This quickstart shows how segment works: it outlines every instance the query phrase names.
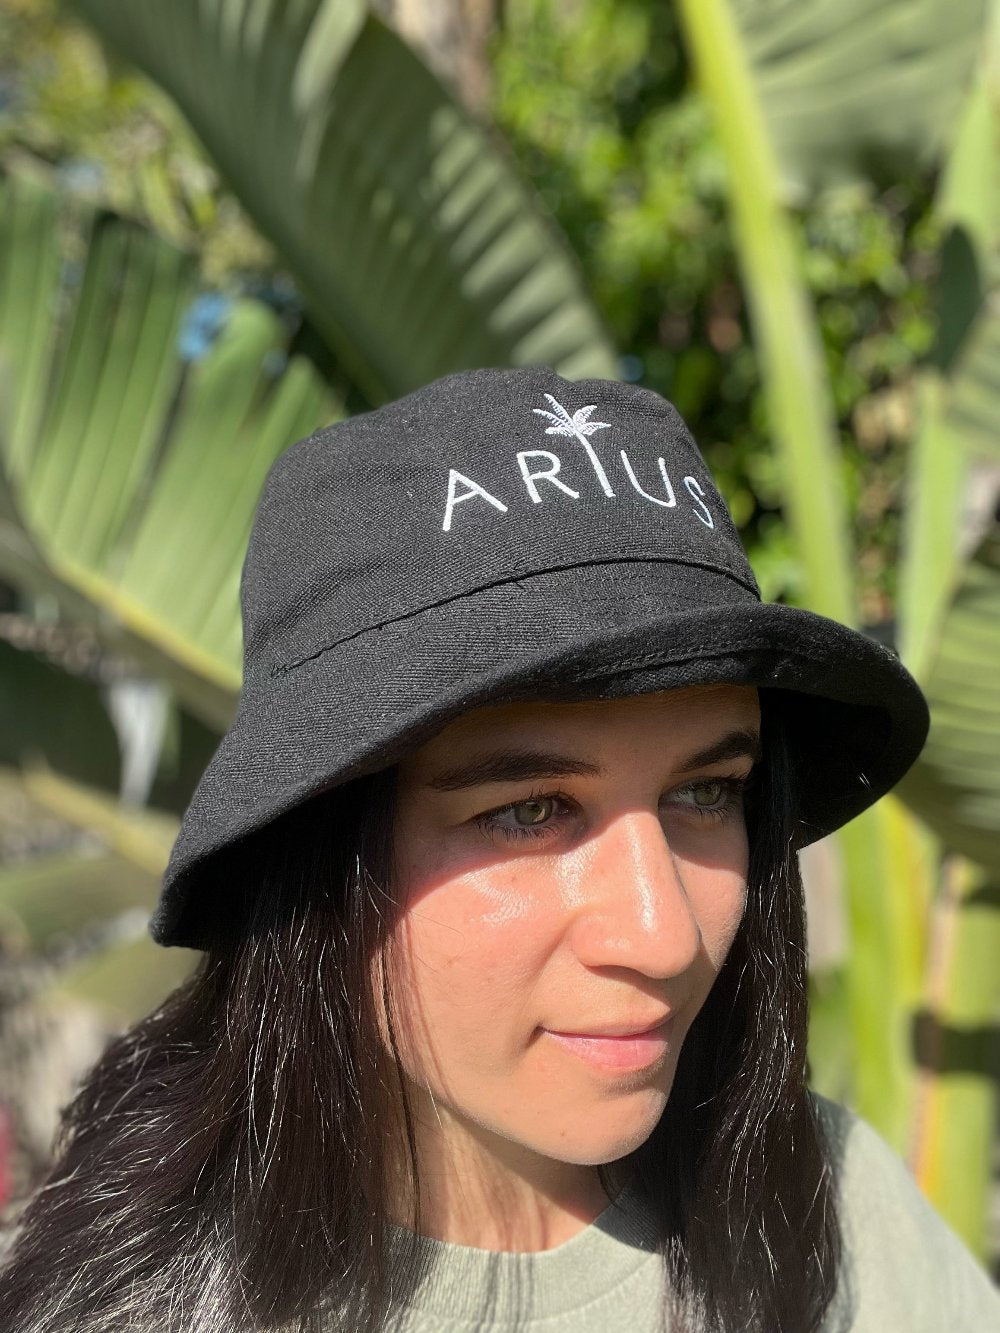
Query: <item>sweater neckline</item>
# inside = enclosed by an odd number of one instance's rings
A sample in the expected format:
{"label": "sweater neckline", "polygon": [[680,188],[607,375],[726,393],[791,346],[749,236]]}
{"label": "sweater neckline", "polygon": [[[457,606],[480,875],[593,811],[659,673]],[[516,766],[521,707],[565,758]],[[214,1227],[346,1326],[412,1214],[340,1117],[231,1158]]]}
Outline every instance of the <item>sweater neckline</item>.
{"label": "sweater neckline", "polygon": [[394,1304],[445,1319],[504,1320],[538,1319],[575,1312],[620,1285],[656,1254],[656,1226],[632,1187],[627,1185],[599,1216],[570,1239],[551,1249],[534,1252],[492,1251],[426,1237],[399,1226],[390,1227],[390,1273]]}

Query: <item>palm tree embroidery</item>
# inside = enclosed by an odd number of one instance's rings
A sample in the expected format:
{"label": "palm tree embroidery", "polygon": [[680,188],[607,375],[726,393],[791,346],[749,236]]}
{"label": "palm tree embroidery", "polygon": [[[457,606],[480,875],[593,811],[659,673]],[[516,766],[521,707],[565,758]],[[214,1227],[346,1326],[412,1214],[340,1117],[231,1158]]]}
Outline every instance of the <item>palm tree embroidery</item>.
{"label": "palm tree embroidery", "polygon": [[563,435],[576,438],[584,447],[604,492],[609,497],[614,497],[614,493],[598,457],[587,437],[600,429],[609,428],[610,423],[590,420],[590,414],[596,410],[596,405],[590,405],[579,408],[572,416],[550,393],[544,393],[545,397],[555,411],[533,408],[533,412],[549,419],[553,424],[546,428],[546,434]]}

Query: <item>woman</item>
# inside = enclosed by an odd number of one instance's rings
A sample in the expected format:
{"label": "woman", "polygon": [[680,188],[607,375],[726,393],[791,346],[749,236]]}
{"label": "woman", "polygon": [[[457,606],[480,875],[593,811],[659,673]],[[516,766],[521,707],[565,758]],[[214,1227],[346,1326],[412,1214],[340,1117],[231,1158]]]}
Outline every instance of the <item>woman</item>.
{"label": "woman", "polygon": [[59,1162],[30,1207],[0,1290],[0,1328],[35,1331],[186,1330],[614,1330],[977,1330],[1000,1325],[1000,1306],[984,1275],[917,1193],[902,1166],[864,1124],[805,1090],[806,942],[795,850],[851,819],[893,785],[917,756],[928,726],[923,696],[889,651],[813,614],[763,603],[723,502],[676,410],[646,389],[531,370],[463,372],[293,446],[274,465],[259,503],[241,583],[246,671],[240,705],[185,814],[150,931],[159,943],[204,949],[195,977],[109,1048],[70,1109]]}

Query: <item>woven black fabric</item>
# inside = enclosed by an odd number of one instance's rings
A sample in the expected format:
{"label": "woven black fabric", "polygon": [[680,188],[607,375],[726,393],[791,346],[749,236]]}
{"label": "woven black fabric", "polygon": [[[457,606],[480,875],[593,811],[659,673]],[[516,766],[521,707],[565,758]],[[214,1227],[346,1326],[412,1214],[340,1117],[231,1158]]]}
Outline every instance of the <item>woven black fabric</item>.
{"label": "woven black fabric", "polygon": [[580,697],[610,697],[695,684],[733,681],[777,690],[793,724],[799,775],[801,846],[838,827],[885,793],[913,763],[925,739],[929,719],[923,694],[892,652],[834,621],[804,611],[763,603],[732,521],[694,442],[674,407],[649,389],[599,380],[572,382],[539,368],[458,372],[375,411],[333,426],[291,447],[273,465],[259,502],[241,579],[245,675],[238,711],[194,793],[173,848],[150,932],[159,944],[204,947],[210,938],[211,898],[228,846],[321,790],[386,766],[466,709],[487,702],[575,690]]}

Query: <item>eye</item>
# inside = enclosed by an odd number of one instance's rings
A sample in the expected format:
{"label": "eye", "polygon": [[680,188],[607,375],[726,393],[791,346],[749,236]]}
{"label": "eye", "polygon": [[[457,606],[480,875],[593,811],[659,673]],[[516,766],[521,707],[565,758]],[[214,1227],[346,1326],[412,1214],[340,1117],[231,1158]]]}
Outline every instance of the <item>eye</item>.
{"label": "eye", "polygon": [[530,826],[543,823],[550,817],[554,803],[551,797],[543,797],[522,802],[512,807],[512,812],[518,825]]}
{"label": "eye", "polygon": [[[477,816],[474,821],[484,834],[493,839],[498,836],[508,841],[546,838],[558,833],[560,811],[564,817],[573,801],[561,792],[531,793],[520,801],[512,802]],[[674,790],[665,802],[697,821],[722,822],[736,815],[742,810],[744,794],[753,776],[753,772],[745,776],[727,776],[696,780]]]}
{"label": "eye", "polygon": [[742,800],[748,781],[748,777],[734,777],[730,776],[698,780],[675,790],[671,795],[671,803],[690,811],[696,818],[725,819],[742,807]]}
{"label": "eye", "polygon": [[729,790],[726,783],[720,779],[697,782],[682,791],[682,795],[687,795],[691,797],[691,803],[701,808],[707,808],[716,806],[724,800]]}
{"label": "eye", "polygon": [[478,816],[474,822],[490,837],[497,834],[509,840],[547,837],[557,831],[551,821],[560,807],[566,805],[566,799],[556,792],[529,796]]}

